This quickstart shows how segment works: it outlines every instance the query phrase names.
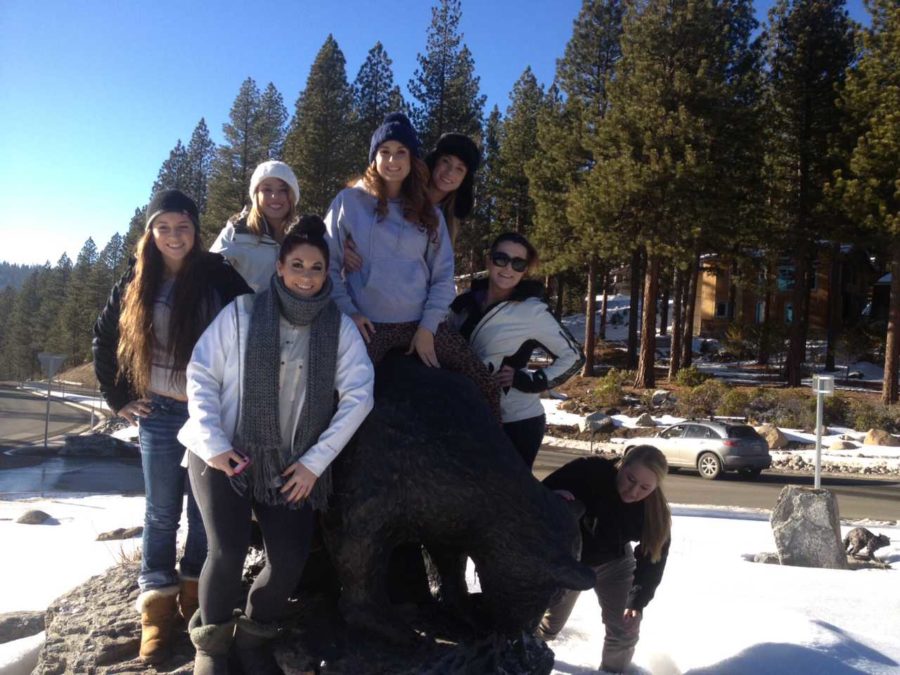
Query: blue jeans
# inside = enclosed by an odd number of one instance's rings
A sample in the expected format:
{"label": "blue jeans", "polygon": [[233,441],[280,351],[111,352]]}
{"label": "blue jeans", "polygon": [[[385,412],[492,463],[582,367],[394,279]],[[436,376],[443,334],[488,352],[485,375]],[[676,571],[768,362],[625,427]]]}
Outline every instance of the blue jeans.
{"label": "blue jeans", "polygon": [[187,510],[188,530],[184,554],[179,563],[181,575],[199,578],[207,553],[207,539],[198,507],[186,479],[186,469],[180,465],[186,449],[177,441],[177,433],[188,419],[187,404],[168,397],[150,394],[151,414],[139,420],[139,436],[146,497],[142,550],[142,560],[139,584],[141,592],[179,584],[179,574],[175,571],[176,555],[176,535],[180,522],[185,492],[187,488]]}

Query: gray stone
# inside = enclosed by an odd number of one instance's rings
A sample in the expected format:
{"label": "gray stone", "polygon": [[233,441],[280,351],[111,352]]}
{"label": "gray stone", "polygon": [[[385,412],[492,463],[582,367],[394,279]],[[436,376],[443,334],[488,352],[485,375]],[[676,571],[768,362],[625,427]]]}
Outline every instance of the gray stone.
{"label": "gray stone", "polygon": [[123,540],[141,536],[143,532],[143,526],[136,526],[129,528],[118,528],[114,530],[98,534],[95,541]]}
{"label": "gray stone", "polygon": [[765,552],[756,554],[753,558],[753,562],[767,564],[780,564],[780,560],[778,554],[769,552]]}
{"label": "gray stone", "polygon": [[638,427],[655,427],[656,423],[650,414],[645,412],[638,417],[635,421],[635,425]]}
{"label": "gray stone", "polygon": [[50,515],[40,510],[29,510],[22,514],[15,522],[21,524],[27,524],[31,525],[42,524],[53,518]]}
{"label": "gray stone", "polygon": [[847,569],[846,553],[842,545],[840,530],[840,520],[837,500],[834,494],[828,490],[789,485],[784,487],[772,512],[771,523],[780,561],[785,565],[840,569]]}
{"label": "gray stone", "polygon": [[615,429],[615,425],[614,420],[602,412],[594,412],[579,420],[579,430],[582,432],[609,432]]}
{"label": "gray stone", "polygon": [[45,611],[22,611],[20,612],[12,612],[0,614],[0,644],[9,642],[34,635],[44,630]]}
{"label": "gray stone", "polygon": [[669,396],[669,392],[665,390],[657,390],[653,392],[651,399],[651,404],[654,406],[659,406],[663,404],[667,400]]}
{"label": "gray stone", "polygon": [[765,424],[755,429],[767,442],[770,449],[783,449],[787,447],[788,443],[787,439],[784,435],[778,428],[771,424]]}
{"label": "gray stone", "polygon": [[137,456],[138,449],[136,445],[102,433],[93,433],[81,435],[66,435],[64,447],[60,449],[59,454],[63,456],[80,456],[117,458]]}
{"label": "gray stone", "polygon": [[856,449],[857,445],[853,441],[841,439],[837,439],[832,441],[828,448],[830,450],[849,450]]}
{"label": "gray stone", "polygon": [[874,445],[892,447],[900,446],[900,441],[886,430],[878,429],[869,429],[863,442],[864,445]]}

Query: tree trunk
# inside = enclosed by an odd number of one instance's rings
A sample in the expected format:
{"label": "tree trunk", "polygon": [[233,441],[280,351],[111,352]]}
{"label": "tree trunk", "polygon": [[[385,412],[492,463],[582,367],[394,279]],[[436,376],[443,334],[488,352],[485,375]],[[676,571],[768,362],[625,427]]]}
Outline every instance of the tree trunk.
{"label": "tree trunk", "polygon": [[644,285],[640,350],[640,357],[634,386],[642,388],[651,388],[655,386],[656,314],[656,301],[658,294],[660,260],[658,255],[648,251]]}
{"label": "tree trunk", "polygon": [[557,290],[556,302],[555,304],[554,315],[557,321],[561,320],[563,308],[564,294],[564,290],[565,286],[564,277],[561,273],[556,276]]}
{"label": "tree trunk", "polygon": [[639,311],[642,275],[641,274],[642,252],[641,248],[637,247],[632,254],[631,270],[630,302],[628,332],[627,357],[627,366],[630,371],[638,366],[637,351],[637,330],[640,315]]}
{"label": "tree trunk", "polygon": [[662,276],[660,298],[660,308],[659,335],[664,337],[667,333],[668,324],[669,304],[672,281],[672,273],[667,270]]}
{"label": "tree trunk", "polygon": [[599,337],[602,341],[606,339],[606,333],[608,309],[608,298],[609,270],[607,266],[604,270],[602,277],[602,290],[601,311],[599,331]]}
{"label": "tree trunk", "polygon": [[584,349],[585,361],[581,373],[583,377],[592,377],[594,366],[595,335],[596,291],[596,286],[597,266],[595,258],[591,257],[588,264],[587,281],[587,293],[585,319]]}
{"label": "tree trunk", "polygon": [[771,333],[771,305],[773,296],[772,277],[770,265],[766,261],[764,270],[765,290],[763,313],[763,321],[761,326],[757,357],[757,363],[760,365],[767,365],[770,359]]}
{"label": "tree trunk", "polygon": [[801,387],[803,354],[805,350],[803,345],[804,333],[802,322],[804,300],[807,294],[807,255],[801,249],[795,260],[795,281],[792,296],[793,314],[790,329],[790,334],[788,352],[785,363],[784,376],[788,387]]}
{"label": "tree trunk", "polygon": [[684,302],[684,319],[683,330],[681,367],[684,368],[690,367],[692,363],[692,350],[693,330],[697,292],[700,270],[700,255],[698,251],[695,256],[689,271],[688,282],[685,284],[686,288],[686,298]]}
{"label": "tree trunk", "polygon": [[898,352],[900,352],[900,342],[898,334],[900,327],[900,240],[895,240],[892,245],[892,257],[890,265],[890,269],[892,276],[890,291],[888,322],[885,344],[885,357],[882,402],[886,405],[898,402]]}
{"label": "tree trunk", "polygon": [[683,297],[684,293],[683,289],[685,276],[685,272],[676,268],[674,272],[673,297],[674,295],[673,314],[673,327],[670,348],[670,359],[668,375],[670,382],[674,378],[681,366],[681,349],[683,314]]}
{"label": "tree trunk", "polygon": [[840,246],[839,242],[833,242],[831,250],[831,266],[830,270],[826,317],[826,346],[825,369],[828,373],[836,370],[835,359],[837,337],[838,333],[837,328],[839,313],[839,306],[841,295],[841,283]]}

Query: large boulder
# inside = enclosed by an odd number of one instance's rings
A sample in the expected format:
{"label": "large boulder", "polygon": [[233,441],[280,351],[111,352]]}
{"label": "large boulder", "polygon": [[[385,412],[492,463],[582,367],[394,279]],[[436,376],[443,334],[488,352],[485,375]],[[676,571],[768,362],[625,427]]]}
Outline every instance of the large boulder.
{"label": "large boulder", "polygon": [[765,439],[770,449],[785,449],[788,445],[788,441],[784,434],[775,426],[771,424],[765,424],[756,428],[757,433]]}
{"label": "large boulder", "polygon": [[645,412],[638,417],[635,421],[635,427],[655,427],[656,423],[650,414]]}
{"label": "large boulder", "polygon": [[828,447],[829,450],[850,450],[855,449],[858,447],[856,443],[850,440],[840,438],[832,441]]}
{"label": "large boulder", "polygon": [[893,447],[900,446],[900,439],[898,439],[885,430],[879,429],[869,429],[864,439],[863,444],[866,445],[875,445]]}
{"label": "large boulder", "polygon": [[[423,543],[439,576],[440,596],[451,608],[472,609],[488,631],[512,635],[533,630],[558,588],[585,590],[593,587],[593,571],[575,560],[581,544],[577,521],[565,502],[536,480],[494,418],[474,384],[464,376],[441,369],[426,368],[415,359],[390,356],[379,367],[376,374],[376,405],[351,444],[341,454],[333,467],[334,497],[324,520],[325,540],[334,560],[343,589],[340,604],[344,618],[350,625],[401,643],[414,637],[408,627],[390,608],[387,591],[388,566],[392,550],[408,544]],[[476,563],[482,594],[475,602],[468,598],[464,576],[466,556]]]}
{"label": "large boulder", "polygon": [[579,428],[581,432],[612,432],[615,428],[615,422],[610,416],[602,412],[595,412],[588,415],[579,421]]}
{"label": "large boulder", "polygon": [[37,634],[44,630],[44,625],[45,613],[42,611],[24,611],[20,612],[12,612],[0,614],[0,644],[2,644]]}
{"label": "large boulder", "polygon": [[828,490],[787,485],[782,490],[771,516],[771,523],[780,561],[785,565],[839,569],[847,569],[847,559],[841,539],[839,510],[835,495]]}

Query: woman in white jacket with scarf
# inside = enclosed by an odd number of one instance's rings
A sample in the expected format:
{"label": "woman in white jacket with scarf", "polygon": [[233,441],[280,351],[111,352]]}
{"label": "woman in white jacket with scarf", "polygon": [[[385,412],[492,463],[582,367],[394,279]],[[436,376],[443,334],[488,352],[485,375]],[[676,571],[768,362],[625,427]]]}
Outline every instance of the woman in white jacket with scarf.
{"label": "woman in white jacket with scarf", "polygon": [[[543,286],[538,282],[525,278],[528,271],[534,268],[538,261],[537,251],[525,237],[509,231],[497,237],[491,246],[487,262],[488,278],[474,282],[470,291],[457,297],[452,304],[449,321],[467,340],[501,387],[501,412],[503,428],[528,466],[532,466],[544,436],[545,416],[540,400],[541,392],[563,383],[583,365],[584,359],[581,348],[568,331],[556,320],[543,300]],[[543,349],[553,360],[551,365],[533,372],[527,368],[533,352],[537,348]]]}
{"label": "woman in white jacket with scarf", "polygon": [[[177,437],[188,449],[188,471],[209,538],[209,553],[198,584],[200,608],[190,622],[190,634],[197,650],[194,673],[205,674],[225,673],[232,640],[244,672],[259,674],[281,673],[269,646],[301,574],[309,547],[313,521],[312,511],[325,508],[331,488],[329,464],[346,445],[372,408],[374,371],[356,326],[332,302],[324,224],[317,216],[307,216],[285,237],[268,290],[225,307],[199,340],[187,370],[189,419]],[[266,550],[266,566],[251,587],[244,612],[236,609],[244,560],[250,540],[251,510],[259,522]]]}

